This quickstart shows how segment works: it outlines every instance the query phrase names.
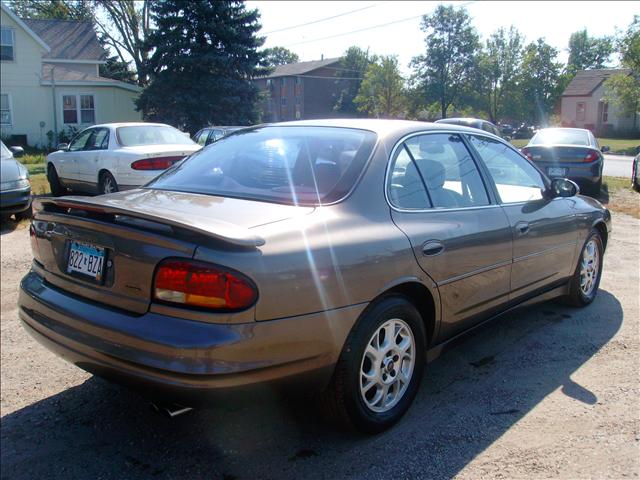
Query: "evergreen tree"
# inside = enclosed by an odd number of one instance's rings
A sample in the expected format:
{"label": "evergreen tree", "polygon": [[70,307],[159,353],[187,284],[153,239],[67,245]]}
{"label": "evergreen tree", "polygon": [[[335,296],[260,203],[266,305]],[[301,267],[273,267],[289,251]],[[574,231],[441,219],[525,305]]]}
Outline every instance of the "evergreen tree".
{"label": "evergreen tree", "polygon": [[150,83],[136,103],[148,120],[163,121],[193,133],[208,124],[251,124],[258,120],[259,91],[250,80],[264,73],[260,66],[264,61],[262,54],[258,50],[265,40],[256,36],[260,28],[259,13],[255,10],[246,10],[243,2],[206,0],[195,2],[184,2],[180,0],[166,0],[152,5],[151,15],[157,27],[148,38],[149,43],[155,50],[149,62]]}

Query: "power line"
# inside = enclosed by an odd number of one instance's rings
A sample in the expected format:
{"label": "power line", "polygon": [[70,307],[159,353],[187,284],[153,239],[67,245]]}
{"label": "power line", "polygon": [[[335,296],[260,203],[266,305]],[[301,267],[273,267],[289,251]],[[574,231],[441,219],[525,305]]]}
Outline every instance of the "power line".
{"label": "power line", "polygon": [[[320,41],[339,37],[370,30],[384,27],[404,22],[418,18],[422,17],[427,14],[425,13],[422,14],[394,21],[363,28],[361,29],[341,33],[318,38],[314,39],[306,40],[286,45],[284,47],[289,47],[298,45]],[[478,0],[474,0],[458,5],[460,7],[468,5]]]}
{"label": "power line", "polygon": [[375,4],[364,7],[346,12],[332,16],[320,19],[305,23],[287,27],[280,29],[268,32],[262,33],[262,35],[268,35],[285,31],[290,30],[301,27],[319,23],[337,18],[372,8],[376,7],[385,2],[381,2],[376,4]]}

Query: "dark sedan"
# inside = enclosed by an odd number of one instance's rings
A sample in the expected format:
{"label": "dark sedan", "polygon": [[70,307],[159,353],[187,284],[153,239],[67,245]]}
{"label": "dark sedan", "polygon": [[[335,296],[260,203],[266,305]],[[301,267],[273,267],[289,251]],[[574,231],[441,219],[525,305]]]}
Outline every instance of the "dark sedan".
{"label": "dark sedan", "polygon": [[317,394],[337,419],[366,432],[378,432],[392,426],[409,408],[422,381],[425,364],[470,329],[520,305],[560,297],[577,308],[589,305],[597,295],[610,225],[610,214],[598,201],[577,195],[577,185],[566,179],[550,180],[508,143],[483,131],[459,126],[406,121],[350,119],[294,122],[249,128],[219,140],[177,164],[142,188],[96,197],[40,198],[30,232],[34,256],[32,268],[20,284],[19,315],[26,329],[43,344],[77,366],[182,405],[208,404],[211,396],[237,388],[294,386]]}
{"label": "dark sedan", "polygon": [[247,127],[237,126],[216,126],[214,127],[208,127],[204,128],[199,131],[193,136],[193,140],[197,143],[203,147],[212,143],[234,132],[242,129]]}
{"label": "dark sedan", "polygon": [[609,150],[607,146],[600,147],[595,137],[589,130],[572,128],[548,128],[539,130],[522,150],[523,154],[532,161],[551,178],[568,178],[579,184],[583,192],[596,198],[601,190],[604,159],[603,154]]}

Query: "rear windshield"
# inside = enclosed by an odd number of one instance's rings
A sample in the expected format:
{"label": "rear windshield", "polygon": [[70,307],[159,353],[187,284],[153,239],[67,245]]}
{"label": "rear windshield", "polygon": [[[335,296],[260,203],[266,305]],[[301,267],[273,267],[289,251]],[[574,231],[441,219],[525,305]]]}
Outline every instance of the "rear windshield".
{"label": "rear windshield", "polygon": [[556,129],[538,131],[529,143],[532,145],[551,145],[555,144],[560,145],[569,145],[590,146],[590,141],[588,132],[579,130]]}
{"label": "rear windshield", "polygon": [[195,143],[186,134],[170,126],[156,125],[140,125],[136,126],[117,127],[117,135],[120,145],[127,147],[133,146],[150,145],[162,145],[169,144],[190,145]]}
{"label": "rear windshield", "polygon": [[300,205],[315,205],[337,201],[351,190],[371,153],[376,140],[375,134],[368,131],[344,128],[297,126],[269,126],[239,131],[210,145],[164,173],[145,187],[151,188],[252,199]]}

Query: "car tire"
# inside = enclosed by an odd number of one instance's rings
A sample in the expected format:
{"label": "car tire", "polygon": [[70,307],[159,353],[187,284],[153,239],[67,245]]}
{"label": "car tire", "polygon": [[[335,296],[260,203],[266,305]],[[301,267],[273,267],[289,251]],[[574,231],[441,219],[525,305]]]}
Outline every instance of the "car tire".
{"label": "car tire", "polygon": [[66,190],[61,184],[56,170],[53,165],[49,164],[47,171],[47,179],[50,186],[51,194],[57,197],[65,194]]}
{"label": "car tire", "polygon": [[593,229],[588,236],[582,247],[575,272],[570,282],[569,289],[569,294],[563,298],[564,303],[576,307],[583,307],[592,303],[597,294],[603,268],[603,256],[604,250],[601,236],[597,230]]}
{"label": "car tire", "polygon": [[99,194],[106,194],[113,193],[119,191],[118,185],[113,175],[109,172],[104,172],[100,175],[99,186]]}
{"label": "car tire", "polygon": [[[348,336],[338,361],[329,387],[322,397],[325,413],[342,426],[355,429],[365,433],[378,433],[391,427],[401,418],[411,405],[419,388],[426,360],[426,338],[423,320],[413,304],[402,295],[385,296],[368,307]],[[388,332],[395,332],[395,337],[390,340]]]}

